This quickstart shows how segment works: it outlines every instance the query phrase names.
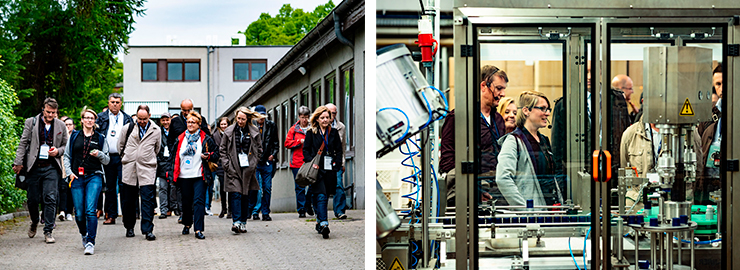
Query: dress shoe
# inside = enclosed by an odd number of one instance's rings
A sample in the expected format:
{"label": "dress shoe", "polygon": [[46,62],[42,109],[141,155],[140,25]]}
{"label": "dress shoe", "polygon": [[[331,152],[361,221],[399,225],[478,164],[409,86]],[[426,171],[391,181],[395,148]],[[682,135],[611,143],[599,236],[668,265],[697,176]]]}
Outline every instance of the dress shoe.
{"label": "dress shoe", "polygon": [[263,221],[272,221],[272,218],[268,215],[263,215],[262,220]]}
{"label": "dress shoe", "polygon": [[168,216],[164,214],[160,214],[158,218],[161,219],[166,219],[167,217]]}
{"label": "dress shoe", "polygon": [[96,217],[99,219],[103,213],[103,211],[101,210],[97,210],[96,213]]}
{"label": "dress shoe", "polygon": [[227,211],[226,210],[222,210],[219,215],[219,216],[217,217],[222,218],[226,215]]}
{"label": "dress shoe", "polygon": [[306,214],[304,213],[299,213],[299,218],[306,218]]}
{"label": "dress shoe", "polygon": [[204,234],[200,231],[196,231],[195,234],[195,238],[203,240],[201,239],[205,239],[205,238]]}
{"label": "dress shoe", "polygon": [[126,229],[126,237],[133,237],[135,236],[134,229]]}
{"label": "dress shoe", "polygon": [[260,220],[259,214],[254,214],[253,216],[253,220]]}
{"label": "dress shoe", "polygon": [[336,217],[339,219],[347,219],[347,215],[345,214],[341,214]]}
{"label": "dress shoe", "polygon": [[29,228],[28,233],[29,238],[32,238],[36,235],[38,223],[32,223]]}
{"label": "dress shoe", "polygon": [[166,214],[166,216],[171,216],[172,215],[172,211],[167,211]]}
{"label": "dress shoe", "polygon": [[116,223],[115,219],[113,218],[108,218],[102,223],[105,225],[112,225]]}
{"label": "dress shoe", "polygon": [[231,211],[228,211],[226,217],[227,219],[231,219],[232,218],[232,214]]}
{"label": "dress shoe", "polygon": [[312,208],[307,208],[306,213],[310,216],[314,216],[314,212]]}
{"label": "dress shoe", "polygon": [[156,236],[151,232],[145,234],[147,235],[145,236],[146,240],[152,241],[156,240]]}
{"label": "dress shoe", "polygon": [[45,242],[48,244],[55,243],[55,241],[54,237],[53,237],[51,232],[44,232]]}
{"label": "dress shoe", "polygon": [[188,226],[184,226],[183,231],[182,229],[182,234],[184,235],[188,235],[190,232],[190,227]]}

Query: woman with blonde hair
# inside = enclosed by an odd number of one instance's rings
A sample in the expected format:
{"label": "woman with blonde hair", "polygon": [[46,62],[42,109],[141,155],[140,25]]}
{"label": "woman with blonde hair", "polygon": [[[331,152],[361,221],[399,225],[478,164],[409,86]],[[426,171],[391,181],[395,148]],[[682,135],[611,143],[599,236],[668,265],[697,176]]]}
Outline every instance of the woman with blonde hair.
{"label": "woman with blonde hair", "polygon": [[228,127],[224,130],[219,148],[221,155],[221,162],[224,172],[224,191],[229,193],[231,210],[233,223],[231,229],[236,234],[247,232],[246,223],[252,213],[249,207],[250,203],[256,201],[259,187],[256,177],[256,168],[262,153],[262,139],[259,129],[254,125],[253,120],[263,118],[263,116],[244,107],[239,107],[235,113],[235,124]]}
{"label": "woman with blonde hair", "polygon": [[329,238],[330,231],[328,226],[327,209],[328,196],[334,193],[337,182],[337,171],[341,169],[342,165],[342,148],[341,139],[337,130],[331,127],[332,118],[329,109],[325,106],[320,106],[315,110],[310,119],[311,128],[307,130],[304,141],[303,150],[303,161],[309,163],[313,160],[315,156],[320,155],[321,159],[318,166],[319,172],[317,182],[309,186],[308,192],[313,195],[311,196],[317,217],[316,231],[325,238]]}
{"label": "woman with blonde hair", "polygon": [[517,107],[513,98],[509,97],[503,97],[499,102],[498,106],[497,111],[502,115],[505,122],[505,128],[506,134],[511,133],[516,127],[516,123]]}
{"label": "woman with blonde hair", "polygon": [[528,200],[533,200],[534,205],[551,205],[562,202],[561,188],[554,181],[554,163],[549,140],[545,135],[541,134],[538,130],[548,125],[547,118],[551,115],[550,103],[546,96],[539,92],[524,91],[520,96],[517,104],[518,110],[516,117],[516,129],[499,140],[502,148],[499,154],[496,175],[496,183],[499,189],[510,205],[516,205],[521,206],[526,205]]}
{"label": "woman with blonde hair", "polygon": [[174,160],[173,164],[174,168],[173,178],[176,184],[181,189],[182,195],[182,223],[184,227],[182,232],[183,236],[189,234],[191,226],[194,226],[196,239],[205,239],[203,232],[204,228],[206,183],[208,183],[208,178],[213,177],[207,162],[217,162],[219,158],[219,154],[218,147],[210,136],[205,131],[200,128],[202,119],[199,113],[193,111],[188,114],[183,116],[186,123],[186,131],[181,134],[176,138],[171,156]]}
{"label": "woman with blonde hair", "polygon": [[97,113],[89,109],[83,109],[81,114],[82,130],[73,131],[66,146],[63,158],[64,170],[68,178],[75,210],[75,220],[82,238],[82,244],[85,249],[84,255],[93,255],[95,243],[98,221],[96,214],[97,204],[103,185],[103,165],[107,165],[110,160],[107,142],[103,136],[95,130],[95,122],[98,117]]}

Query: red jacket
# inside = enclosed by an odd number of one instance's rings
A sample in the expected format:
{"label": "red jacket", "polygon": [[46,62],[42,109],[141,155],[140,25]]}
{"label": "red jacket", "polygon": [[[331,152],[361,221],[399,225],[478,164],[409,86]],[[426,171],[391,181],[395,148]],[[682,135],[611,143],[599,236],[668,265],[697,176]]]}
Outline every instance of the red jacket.
{"label": "red jacket", "polygon": [[285,147],[292,150],[292,159],[290,164],[290,168],[299,168],[304,164],[303,157],[303,144],[301,140],[305,139],[305,134],[300,128],[299,122],[298,122],[290,128],[286,137],[285,143]]}
{"label": "red jacket", "polygon": [[[203,130],[199,130],[200,140],[201,140],[202,154],[209,156],[202,162],[201,166],[201,170],[202,176],[204,181],[211,177],[211,172],[206,163],[208,161],[217,162],[219,158],[217,146],[211,137],[206,135],[206,134]],[[175,148],[171,154],[173,160],[174,166],[173,179],[176,183],[180,174],[180,157],[179,153],[185,139],[185,132],[182,132],[177,138],[175,142]],[[208,149],[206,149],[205,145],[208,145]]]}

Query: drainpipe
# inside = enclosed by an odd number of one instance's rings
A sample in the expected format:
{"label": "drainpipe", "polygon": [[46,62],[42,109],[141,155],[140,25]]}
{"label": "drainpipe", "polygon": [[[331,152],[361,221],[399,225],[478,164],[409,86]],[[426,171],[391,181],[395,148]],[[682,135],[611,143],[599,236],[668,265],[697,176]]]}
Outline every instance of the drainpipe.
{"label": "drainpipe", "polygon": [[341,43],[353,48],[353,43],[349,39],[344,36],[343,35],[341,31],[341,22],[340,17],[336,9],[333,13],[334,24],[335,34],[337,38]]}
{"label": "drainpipe", "polygon": [[214,48],[209,45],[207,47],[207,105],[209,108],[208,112],[209,116],[207,117],[212,118],[210,114],[210,83],[211,85],[210,78],[210,72],[211,68],[210,63],[210,54],[214,52],[215,48]]}

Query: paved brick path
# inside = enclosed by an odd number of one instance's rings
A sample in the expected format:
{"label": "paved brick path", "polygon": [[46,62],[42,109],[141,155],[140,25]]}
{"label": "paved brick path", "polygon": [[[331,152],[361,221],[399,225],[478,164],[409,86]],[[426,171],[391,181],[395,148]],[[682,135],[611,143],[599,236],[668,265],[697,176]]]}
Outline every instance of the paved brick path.
{"label": "paved brick path", "polygon": [[[55,244],[45,244],[41,225],[35,238],[28,238],[26,233],[30,219],[26,217],[6,222],[0,232],[0,269],[37,269],[41,268],[72,269],[280,269],[364,269],[364,228],[365,224],[364,210],[348,210],[348,220],[330,220],[331,235],[329,239],[324,239],[314,231],[315,221],[299,220],[297,213],[272,213],[273,222],[248,221],[248,234],[234,235],[230,230],[232,220],[220,219],[216,216],[206,216],[205,227],[206,240],[196,240],[191,230],[191,235],[181,235],[182,225],[177,224],[177,216],[161,220],[154,217],[156,241],[147,242],[141,234],[138,221],[135,229],[136,237],[127,239],[120,217],[115,225],[103,225],[100,218],[94,256],[84,256],[78,229],[74,221],[57,222],[57,227],[54,231]],[[213,213],[219,213],[220,203],[213,202]],[[333,217],[331,209],[328,214]]]}

